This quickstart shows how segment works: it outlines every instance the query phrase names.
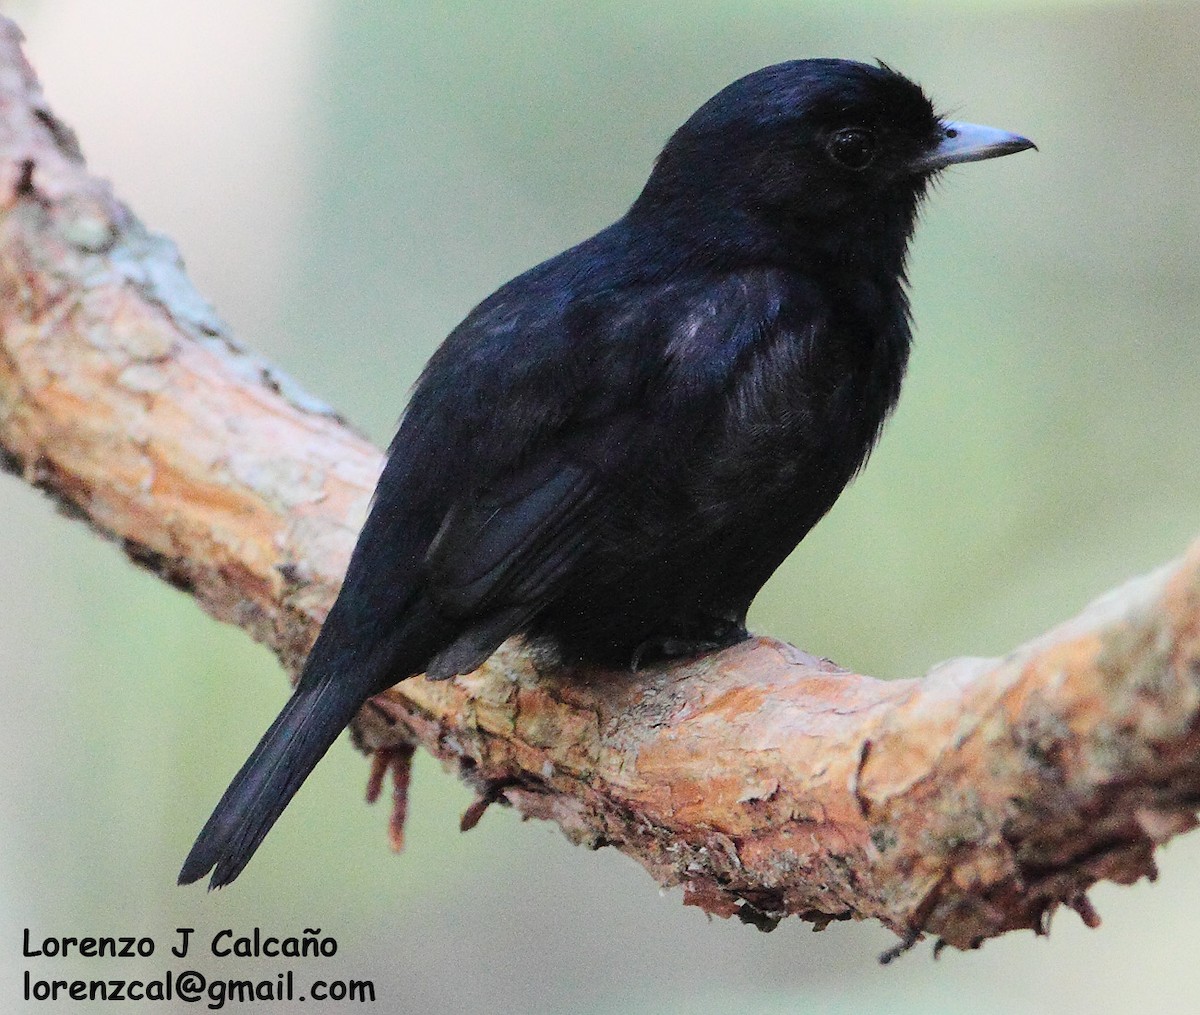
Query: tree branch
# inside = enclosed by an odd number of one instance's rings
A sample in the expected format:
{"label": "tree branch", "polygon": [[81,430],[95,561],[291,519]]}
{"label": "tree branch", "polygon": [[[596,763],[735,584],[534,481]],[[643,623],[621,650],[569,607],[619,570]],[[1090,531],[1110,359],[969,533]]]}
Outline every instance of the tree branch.
{"label": "tree branch", "polygon": [[[479,788],[465,826],[496,799],[556,823],[577,843],[618,846],[665,885],[684,885],[685,902],[768,927],[792,913],[813,922],[874,917],[900,934],[903,948],[927,932],[960,949],[1017,927],[1043,932],[1050,913],[1064,903],[1096,923],[1084,892],[1101,878],[1126,883],[1153,872],[1154,846],[1193,825],[1200,796],[1200,543],[1185,559],[1107,595],[1075,619],[999,660],[962,659],[941,665],[920,680],[884,682],[846,672],[779,642],[762,638],[690,663],[629,674],[570,671],[510,643],[477,673],[444,683],[408,679],[364,709],[355,726],[359,744],[377,753],[374,792],[388,766],[399,780],[394,838],[400,838],[408,744],[420,744]],[[149,233],[101,182],[87,175],[73,135],[46,107],[11,22],[0,25],[0,464],[54,495],[63,510],[120,543],[131,559],[191,593],[204,610],[267,643],[294,674],[334,594],[381,464],[381,455],[336,415],[238,345],[188,281],[171,242]]]}

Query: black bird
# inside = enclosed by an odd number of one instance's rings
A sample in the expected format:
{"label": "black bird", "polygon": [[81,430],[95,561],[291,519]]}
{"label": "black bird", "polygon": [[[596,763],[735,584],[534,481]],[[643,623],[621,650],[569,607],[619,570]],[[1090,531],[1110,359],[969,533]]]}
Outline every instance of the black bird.
{"label": "black bird", "polygon": [[866,459],[899,395],[911,339],[905,275],[906,248],[931,177],[946,166],[1033,148],[1027,139],[995,129],[942,120],[918,86],[887,67],[824,59],[784,62],[742,77],[704,104],[669,140],[632,208],[612,226],[507,283],[476,307],[429,360],[399,427],[340,593],[310,653],[295,692],[226,791],[182,866],[179,883],[191,883],[213,869],[211,888],[234,881],[301,784],[366,699],[411,674],[440,679],[471,671],[513,634],[554,645],[563,657],[609,668],[707,651],[744,639],[747,608],[764,582],[832,504]]}

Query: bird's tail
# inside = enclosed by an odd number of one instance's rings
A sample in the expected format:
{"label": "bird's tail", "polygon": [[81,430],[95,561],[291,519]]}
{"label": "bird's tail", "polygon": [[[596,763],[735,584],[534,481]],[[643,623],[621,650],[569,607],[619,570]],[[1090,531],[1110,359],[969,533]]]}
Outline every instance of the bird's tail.
{"label": "bird's tail", "polygon": [[298,789],[353,717],[367,694],[356,684],[324,678],[306,687],[303,680],[231,783],[199,835],[179,873],[179,884],[193,883],[213,869],[210,888],[222,887],[237,878]]}

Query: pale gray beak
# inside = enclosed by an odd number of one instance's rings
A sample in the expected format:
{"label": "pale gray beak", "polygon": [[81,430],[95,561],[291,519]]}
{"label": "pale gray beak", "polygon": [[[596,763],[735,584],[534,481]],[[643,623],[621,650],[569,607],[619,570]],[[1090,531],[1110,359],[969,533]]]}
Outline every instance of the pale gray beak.
{"label": "pale gray beak", "polygon": [[994,158],[1030,149],[1036,149],[1036,145],[1025,137],[995,128],[967,123],[947,121],[943,123],[943,136],[939,144],[914,164],[914,168],[923,172],[932,172],[950,165]]}

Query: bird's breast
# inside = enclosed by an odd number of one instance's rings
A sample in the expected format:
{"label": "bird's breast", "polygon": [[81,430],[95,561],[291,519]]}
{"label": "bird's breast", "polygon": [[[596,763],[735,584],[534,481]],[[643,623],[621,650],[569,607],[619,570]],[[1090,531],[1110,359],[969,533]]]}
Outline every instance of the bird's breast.
{"label": "bird's breast", "polygon": [[902,309],[886,312],[875,290],[864,285],[857,301],[846,298],[829,313],[813,319],[787,320],[760,344],[734,378],[718,426],[714,429],[716,463],[740,473],[755,472],[764,482],[774,475],[783,483],[794,481],[822,486],[848,480],[869,451],[897,399],[906,364],[910,338],[906,317]]}
{"label": "bird's breast", "polygon": [[719,417],[707,431],[692,474],[691,489],[695,537],[712,548],[714,564],[731,586],[750,596],[828,510],[864,462],[896,400],[907,357],[909,335],[905,313],[872,314],[847,302],[827,315],[781,321],[781,327],[763,340],[732,381]]}

